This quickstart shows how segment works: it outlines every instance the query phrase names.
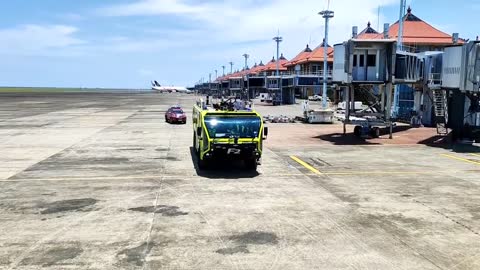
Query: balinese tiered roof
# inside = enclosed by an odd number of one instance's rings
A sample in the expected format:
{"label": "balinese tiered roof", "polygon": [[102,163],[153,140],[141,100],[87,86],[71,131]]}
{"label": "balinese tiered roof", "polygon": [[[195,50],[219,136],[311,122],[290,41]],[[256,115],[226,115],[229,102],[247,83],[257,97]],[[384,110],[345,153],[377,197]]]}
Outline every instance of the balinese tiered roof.
{"label": "balinese tiered roof", "polygon": [[[453,44],[452,36],[437,29],[413,14],[411,8],[409,7],[406,14],[403,18],[404,23],[403,28],[403,43],[410,45],[444,45],[444,46]],[[365,30],[356,37],[360,39],[380,39],[384,37],[382,33],[375,34],[373,33],[363,33]],[[398,21],[389,27],[389,38],[398,38],[399,26]],[[458,43],[463,43],[464,41],[460,39]]]}
{"label": "balinese tiered roof", "polygon": [[[322,42],[322,43],[309,54],[305,56],[305,57],[298,60],[296,64],[301,64],[309,62],[323,62],[324,60],[324,47],[325,41]],[[326,45],[328,46],[327,53],[327,62],[333,62],[333,52],[334,48],[329,45]]]}
{"label": "balinese tiered roof", "polygon": [[260,63],[255,71],[257,73],[263,72],[265,69],[265,65],[262,60],[261,62],[260,60]]}
{"label": "balinese tiered roof", "polygon": [[377,39],[383,37],[383,33],[381,36],[376,30],[371,27],[371,23],[369,21],[367,24],[367,29],[366,27],[363,31],[358,34],[357,38],[362,39]]}
{"label": "balinese tiered roof", "polygon": [[255,65],[249,70],[249,74],[257,74],[263,70],[265,66],[261,60],[260,64],[257,65],[255,62]]}
{"label": "balinese tiered roof", "polygon": [[307,44],[305,49],[301,51],[298,55],[284,65],[287,67],[295,66],[298,62],[299,61],[308,57],[312,52],[308,44]]}
{"label": "balinese tiered roof", "polygon": [[[266,72],[271,71],[276,71],[277,67],[277,63],[274,57],[273,57],[271,61],[264,67],[262,71]],[[286,71],[287,69],[287,67],[285,65],[288,61],[283,55],[282,53],[279,59],[279,71]]]}

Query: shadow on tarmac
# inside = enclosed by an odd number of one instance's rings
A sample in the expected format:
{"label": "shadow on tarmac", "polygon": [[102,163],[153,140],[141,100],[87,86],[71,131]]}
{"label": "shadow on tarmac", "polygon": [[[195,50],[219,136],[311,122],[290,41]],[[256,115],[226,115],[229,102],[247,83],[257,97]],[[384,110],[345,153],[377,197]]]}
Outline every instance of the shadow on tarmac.
{"label": "shadow on tarmac", "polygon": [[250,170],[246,168],[243,162],[239,161],[234,162],[226,160],[221,160],[213,162],[209,165],[208,169],[200,170],[198,166],[198,158],[196,153],[193,147],[190,148],[191,159],[195,169],[198,176],[207,178],[212,179],[237,179],[252,178],[256,177],[260,175],[257,171]]}
{"label": "shadow on tarmac", "polygon": [[452,142],[452,138],[450,133],[449,135],[445,136],[437,135],[424,140],[419,142],[418,144],[426,145],[427,146],[436,148],[440,148],[448,150],[452,150],[453,152],[460,153],[480,153],[480,146],[470,144],[454,143]]}
{"label": "shadow on tarmac", "polygon": [[333,133],[329,134],[321,135],[313,137],[314,138],[333,143],[335,145],[380,145],[379,143],[375,143],[368,140],[370,139],[366,138],[361,138],[357,137],[352,133],[348,133],[344,136],[343,133]]}
{"label": "shadow on tarmac", "polygon": [[[418,142],[417,145],[424,145],[429,147],[440,148],[452,151],[458,153],[480,153],[480,146],[468,144],[452,143],[451,133],[447,136],[436,135]],[[373,140],[369,138],[361,138],[357,137],[352,133],[347,133],[345,136],[341,133],[334,133],[316,136],[312,138],[314,138],[333,143],[335,145],[383,145],[377,141],[380,140],[388,140],[388,130],[386,129],[381,129],[381,134],[383,138]],[[409,129],[409,127],[398,127],[394,129],[394,133],[404,131]],[[394,137],[395,140],[395,134]]]}
{"label": "shadow on tarmac", "polygon": [[[372,138],[368,137],[364,138],[360,138],[356,136],[352,133],[348,133],[344,136],[343,133],[333,133],[329,134],[326,134],[313,137],[314,138],[322,140],[333,143],[335,145],[383,145],[379,142],[372,141]],[[380,134],[383,138],[377,138],[374,140],[390,140],[384,136],[388,136],[389,132],[389,128],[380,128]],[[405,131],[410,129],[412,127],[406,126],[397,126],[393,128],[393,134]]]}

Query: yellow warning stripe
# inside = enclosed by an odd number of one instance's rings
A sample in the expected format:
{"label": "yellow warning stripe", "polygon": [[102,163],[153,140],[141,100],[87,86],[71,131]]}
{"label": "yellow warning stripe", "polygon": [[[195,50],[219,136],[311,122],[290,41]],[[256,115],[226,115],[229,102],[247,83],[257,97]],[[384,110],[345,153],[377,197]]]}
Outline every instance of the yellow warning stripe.
{"label": "yellow warning stripe", "polygon": [[441,154],[441,156],[447,157],[453,159],[459,160],[465,162],[474,164],[479,165],[480,165],[480,161],[475,161],[459,157],[447,154]]}
{"label": "yellow warning stripe", "polygon": [[313,167],[299,158],[295,156],[290,156],[290,158],[303,166],[312,172],[316,174],[321,175],[322,173],[318,170]]}

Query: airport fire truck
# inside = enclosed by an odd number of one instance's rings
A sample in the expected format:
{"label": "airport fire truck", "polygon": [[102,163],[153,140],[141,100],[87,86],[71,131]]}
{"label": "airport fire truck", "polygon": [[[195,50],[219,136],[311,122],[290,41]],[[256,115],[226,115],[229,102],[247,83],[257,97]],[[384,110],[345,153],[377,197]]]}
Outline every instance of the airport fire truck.
{"label": "airport fire truck", "polygon": [[244,101],[238,100],[230,99],[225,101],[219,102],[211,105],[202,100],[197,101],[193,108],[193,114],[192,118],[193,126],[193,147],[198,159],[198,168],[203,169],[216,160],[243,160],[247,168],[254,171],[260,163],[263,149],[263,142],[268,134],[268,128],[264,126],[262,117],[250,107],[246,106]]}

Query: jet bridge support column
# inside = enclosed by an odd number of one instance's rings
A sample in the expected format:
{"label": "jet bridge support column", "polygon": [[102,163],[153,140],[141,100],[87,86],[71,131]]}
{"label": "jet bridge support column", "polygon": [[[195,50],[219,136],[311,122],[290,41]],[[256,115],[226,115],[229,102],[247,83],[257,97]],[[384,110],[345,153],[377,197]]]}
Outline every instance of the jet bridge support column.
{"label": "jet bridge support column", "polygon": [[454,142],[458,139],[464,138],[464,134],[465,112],[465,106],[467,99],[465,94],[458,90],[452,90],[448,106],[448,126],[452,131],[452,141]]}
{"label": "jet bridge support column", "polygon": [[420,127],[422,124],[423,111],[422,104],[424,89],[419,90],[415,88],[414,93],[414,106],[413,110],[414,110],[416,115],[412,116],[411,122],[411,126],[416,127]]}
{"label": "jet bridge support column", "polygon": [[350,112],[353,112],[355,114],[356,109],[355,106],[355,88],[353,84],[350,88],[350,105],[349,103],[350,108]]}
{"label": "jet bridge support column", "polygon": [[392,139],[393,137],[393,127],[391,119],[392,111],[392,106],[393,84],[391,83],[387,83],[386,86],[386,100],[385,117],[385,121],[388,123],[389,127],[389,139]]}
{"label": "jet bridge support column", "polygon": [[379,91],[381,95],[381,111],[384,112],[385,110],[385,85],[379,85]]}
{"label": "jet bridge support column", "polygon": [[343,124],[343,134],[345,137],[346,133],[346,126],[350,119],[350,97],[353,87],[354,86],[350,85],[343,88],[345,100],[345,118]]}

